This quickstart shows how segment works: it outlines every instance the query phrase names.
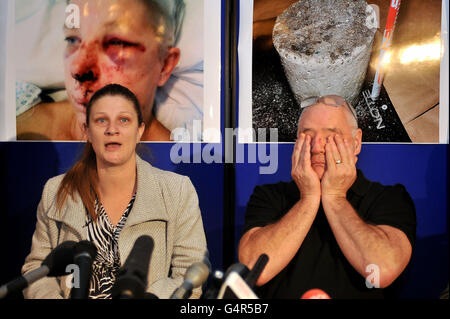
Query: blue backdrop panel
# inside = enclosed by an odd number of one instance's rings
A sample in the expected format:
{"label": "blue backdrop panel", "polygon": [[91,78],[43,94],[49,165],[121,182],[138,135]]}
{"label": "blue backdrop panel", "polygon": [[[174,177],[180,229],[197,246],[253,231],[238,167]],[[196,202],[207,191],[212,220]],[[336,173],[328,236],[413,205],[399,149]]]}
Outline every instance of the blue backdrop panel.
{"label": "blue backdrop panel", "polygon": [[[416,207],[417,219],[417,237],[414,251],[410,264],[403,274],[396,282],[391,289],[396,296],[408,298],[436,298],[448,283],[449,252],[448,247],[448,203],[447,199],[448,185],[448,145],[415,145],[393,144],[363,144],[362,152],[359,158],[357,165],[370,180],[380,182],[386,185],[400,183],[404,185],[413,199]],[[278,144],[278,171],[272,175],[261,175],[259,171],[260,166],[268,166],[257,164],[236,164],[236,246],[239,242],[243,225],[246,205],[256,185],[290,180],[291,158],[293,144]],[[265,147],[269,155],[269,145],[258,144],[259,147]],[[246,145],[246,155],[248,152],[248,145]]]}
{"label": "blue backdrop panel", "polygon": [[[26,256],[30,252],[32,234],[35,228],[37,207],[40,200],[44,184],[49,178],[65,172],[75,161],[81,153],[84,144],[76,143],[20,142],[16,143],[0,143],[0,180],[3,199],[2,203],[1,218],[2,238],[0,246],[2,264],[7,268],[0,272],[0,285],[20,274],[20,270]],[[199,145],[187,144],[190,148],[192,155],[183,158],[185,163],[173,164],[170,159],[170,150],[173,144],[169,143],[142,144],[142,156],[156,167],[189,176],[197,192],[210,254],[210,258],[213,269],[222,269],[223,175],[223,164],[200,164],[192,163],[194,154],[198,149]]]}

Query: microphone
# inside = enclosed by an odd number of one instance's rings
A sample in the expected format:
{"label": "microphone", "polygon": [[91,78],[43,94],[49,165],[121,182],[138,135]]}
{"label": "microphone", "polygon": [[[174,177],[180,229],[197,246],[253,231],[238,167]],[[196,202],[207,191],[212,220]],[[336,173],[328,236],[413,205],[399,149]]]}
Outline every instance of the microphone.
{"label": "microphone", "polygon": [[331,297],[326,293],[322,290],[318,289],[312,289],[310,290],[309,290],[302,295],[301,299],[331,299]]}
{"label": "microphone", "polygon": [[95,259],[97,254],[97,250],[96,246],[91,241],[83,240],[76,244],[74,251],[74,262],[79,268],[79,272],[78,285],[74,285],[71,291],[71,299],[87,299],[89,295],[89,289],[90,281],[92,273],[92,264]]}
{"label": "microphone", "polygon": [[147,276],[151,257],[154,247],[154,240],[150,236],[142,235],[136,241],[130,253],[123,266],[119,269],[118,276],[112,290],[111,295],[113,299],[129,299],[134,298],[145,299],[145,292],[147,284]]}
{"label": "microphone", "polygon": [[263,271],[269,260],[269,258],[267,254],[261,254],[252,269],[248,274],[245,279],[246,282],[249,287],[255,287],[258,279]]}
{"label": "microphone", "polygon": [[250,272],[248,268],[244,265],[240,263],[237,263],[230,266],[225,275],[225,279],[223,284],[219,291],[217,299],[259,299],[248,285],[243,278],[246,278]]}
{"label": "microphone", "polygon": [[76,244],[74,241],[65,241],[52,250],[42,263],[40,267],[21,276],[0,287],[0,299],[4,298],[8,293],[22,290],[38,280],[46,276],[53,277],[66,275],[66,269],[67,265],[72,264],[74,255],[74,248]]}
{"label": "microphone", "polygon": [[187,270],[184,276],[184,281],[182,285],[174,291],[170,298],[171,299],[186,299],[190,297],[193,289],[198,287],[202,285],[207,279],[209,275],[209,270],[208,266],[201,262],[198,262],[191,265]]}
{"label": "microphone", "polygon": [[250,271],[248,267],[245,265],[241,263],[235,263],[228,268],[224,276],[224,278],[227,278],[232,272],[236,272],[237,273],[243,278],[247,277]]}
{"label": "microphone", "polygon": [[218,294],[221,286],[222,286],[224,278],[224,274],[221,270],[217,270],[212,274],[212,278],[204,295],[201,296],[201,299],[217,299]]}

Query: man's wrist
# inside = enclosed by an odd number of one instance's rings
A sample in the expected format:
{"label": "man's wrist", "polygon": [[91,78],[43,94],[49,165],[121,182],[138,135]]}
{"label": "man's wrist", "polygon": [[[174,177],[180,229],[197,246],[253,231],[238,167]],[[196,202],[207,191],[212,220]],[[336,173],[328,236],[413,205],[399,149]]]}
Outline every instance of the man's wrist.
{"label": "man's wrist", "polygon": [[329,200],[333,201],[338,200],[346,200],[347,198],[347,193],[341,193],[335,192],[337,193],[322,193],[321,196],[322,201],[325,200]]}
{"label": "man's wrist", "polygon": [[321,199],[321,195],[319,194],[301,194],[300,200],[298,201],[307,203],[312,204],[320,203]]}
{"label": "man's wrist", "polygon": [[323,193],[321,196],[321,198],[322,204],[333,203],[337,203],[347,201],[346,194],[332,193]]}

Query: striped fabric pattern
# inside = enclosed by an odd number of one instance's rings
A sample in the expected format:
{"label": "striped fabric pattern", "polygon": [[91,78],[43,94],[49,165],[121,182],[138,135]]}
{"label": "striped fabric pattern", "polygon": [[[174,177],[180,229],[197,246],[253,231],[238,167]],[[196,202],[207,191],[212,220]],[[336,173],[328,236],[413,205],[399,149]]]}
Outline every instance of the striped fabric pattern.
{"label": "striped fabric pattern", "polygon": [[111,291],[115,281],[116,275],[120,267],[120,255],[118,246],[119,236],[121,231],[125,225],[127,219],[133,205],[137,193],[135,193],[126,208],[118,224],[115,227],[110,220],[102,204],[96,198],[95,208],[98,218],[96,222],[92,220],[91,216],[87,213],[86,215],[87,235],[88,240],[94,243],[97,248],[97,255],[92,266],[92,275],[90,283],[89,294],[89,299],[107,299],[111,298]]}

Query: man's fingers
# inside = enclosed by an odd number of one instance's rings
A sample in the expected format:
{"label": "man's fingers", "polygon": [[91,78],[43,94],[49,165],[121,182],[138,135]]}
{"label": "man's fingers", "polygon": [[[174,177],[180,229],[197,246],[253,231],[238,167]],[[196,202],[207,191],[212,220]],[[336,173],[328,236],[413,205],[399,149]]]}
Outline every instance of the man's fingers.
{"label": "man's fingers", "polygon": [[348,147],[344,140],[340,135],[336,135],[334,138],[334,142],[333,144],[336,148],[336,150],[339,154],[336,160],[340,159],[342,163],[349,164],[351,164],[351,160]]}
{"label": "man's fingers", "polygon": [[335,164],[337,165],[339,165],[335,162],[340,161],[342,164],[344,161],[338,149],[333,136],[330,136],[328,145],[329,144],[331,149],[332,159]]}
{"label": "man's fingers", "polygon": [[293,170],[295,168],[297,160],[297,146],[299,141],[297,140],[299,139],[297,139],[294,145],[294,146],[291,158],[292,163],[291,164],[291,169]]}
{"label": "man's fingers", "polygon": [[311,136],[308,135],[306,143],[305,156],[304,161],[305,159],[305,164],[308,164],[306,165],[311,166]]}
{"label": "man's fingers", "polygon": [[330,140],[332,139],[329,136],[325,145],[325,153],[326,163],[327,169],[334,169],[336,165],[336,161],[334,157],[332,148]]}
{"label": "man's fingers", "polygon": [[304,134],[302,133],[297,140],[294,146],[294,148],[292,158],[292,168],[294,168],[298,165],[300,157],[300,155],[304,141]]}
{"label": "man's fingers", "polygon": [[309,135],[305,135],[305,140],[303,144],[302,149],[300,156],[300,162],[303,168],[307,168],[309,164],[309,166],[311,166],[310,161],[310,152],[311,138]]}

